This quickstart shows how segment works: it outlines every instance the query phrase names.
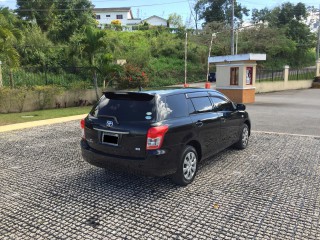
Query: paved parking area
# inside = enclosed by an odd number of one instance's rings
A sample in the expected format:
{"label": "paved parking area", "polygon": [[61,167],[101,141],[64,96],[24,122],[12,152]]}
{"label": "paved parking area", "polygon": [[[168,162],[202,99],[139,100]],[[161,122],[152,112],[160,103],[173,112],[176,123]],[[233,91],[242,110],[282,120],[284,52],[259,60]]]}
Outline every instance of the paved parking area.
{"label": "paved parking area", "polygon": [[202,163],[195,181],[192,185],[180,189],[171,183],[169,178],[152,178],[122,174],[105,174],[104,170],[93,167],[83,161],[80,155],[78,121],[47,126],[0,134],[0,239],[7,239],[320,239],[320,138],[259,133],[253,133],[249,148],[243,151],[229,149]]}
{"label": "paved parking area", "polygon": [[250,114],[250,117],[252,121],[252,126],[253,130],[275,132],[280,132],[294,134],[313,135],[320,136],[320,89],[306,89],[302,90],[294,90],[270,93],[260,94],[256,94],[256,102],[253,104],[247,104],[247,109]]}

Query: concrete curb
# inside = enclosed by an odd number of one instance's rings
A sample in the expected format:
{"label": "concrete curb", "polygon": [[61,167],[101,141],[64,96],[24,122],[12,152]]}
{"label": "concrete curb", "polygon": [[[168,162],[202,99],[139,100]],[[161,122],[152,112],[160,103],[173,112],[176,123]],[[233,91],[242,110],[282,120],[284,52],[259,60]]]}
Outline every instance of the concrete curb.
{"label": "concrete curb", "polygon": [[81,114],[83,115],[78,115],[66,117],[50,119],[43,120],[30,122],[21,123],[9,125],[0,126],[0,134],[1,132],[5,132],[23,129],[35,127],[46,125],[48,125],[60,123],[76,120],[79,120],[86,117],[88,115],[86,114]]}

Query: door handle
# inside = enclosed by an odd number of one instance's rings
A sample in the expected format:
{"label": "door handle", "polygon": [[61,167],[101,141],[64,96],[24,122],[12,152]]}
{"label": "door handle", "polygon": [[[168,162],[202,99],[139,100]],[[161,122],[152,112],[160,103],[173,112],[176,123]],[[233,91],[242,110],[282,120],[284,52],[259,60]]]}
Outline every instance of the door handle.
{"label": "door handle", "polygon": [[203,122],[199,121],[197,121],[196,124],[197,127],[202,127],[203,126]]}

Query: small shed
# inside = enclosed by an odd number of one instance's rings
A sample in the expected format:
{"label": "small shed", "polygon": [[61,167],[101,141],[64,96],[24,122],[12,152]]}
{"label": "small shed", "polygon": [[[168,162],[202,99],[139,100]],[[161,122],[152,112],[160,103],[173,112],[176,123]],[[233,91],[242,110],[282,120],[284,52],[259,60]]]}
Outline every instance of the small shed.
{"label": "small shed", "polygon": [[266,54],[259,54],[250,53],[246,54],[232,55],[223,56],[209,57],[209,64],[216,64],[216,89],[223,93],[227,96],[233,101],[239,103],[251,103],[255,102],[255,92],[256,70],[257,61],[262,61],[266,60]]}

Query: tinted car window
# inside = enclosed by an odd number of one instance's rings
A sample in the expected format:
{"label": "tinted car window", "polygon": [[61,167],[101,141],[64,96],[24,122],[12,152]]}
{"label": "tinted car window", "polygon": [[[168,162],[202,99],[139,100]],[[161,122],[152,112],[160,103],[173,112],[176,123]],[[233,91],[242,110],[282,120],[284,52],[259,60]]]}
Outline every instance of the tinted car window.
{"label": "tinted car window", "polygon": [[171,110],[167,117],[167,119],[174,118],[184,117],[188,115],[188,108],[185,95],[183,94],[179,94],[177,95],[167,96],[166,99],[166,108]]}
{"label": "tinted car window", "polygon": [[233,103],[225,99],[224,99],[217,97],[210,97],[211,102],[212,100],[213,105],[213,109],[216,111],[233,111],[235,110],[234,107]]}
{"label": "tinted car window", "polygon": [[188,108],[189,114],[191,114],[195,113],[195,109],[192,102],[191,103],[191,99],[187,99]]}
{"label": "tinted car window", "polygon": [[208,97],[200,97],[198,98],[192,98],[191,100],[194,106],[194,107],[197,112],[204,112],[211,111],[212,109],[212,105]]}
{"label": "tinted car window", "polygon": [[97,117],[101,116],[102,117],[116,117],[117,121],[121,122],[144,121],[151,121],[155,119],[154,100],[145,99],[147,100],[139,99],[138,101],[137,99],[123,98],[125,99],[118,98],[114,99],[104,98],[100,102],[96,107],[92,109],[91,114],[92,115]]}

